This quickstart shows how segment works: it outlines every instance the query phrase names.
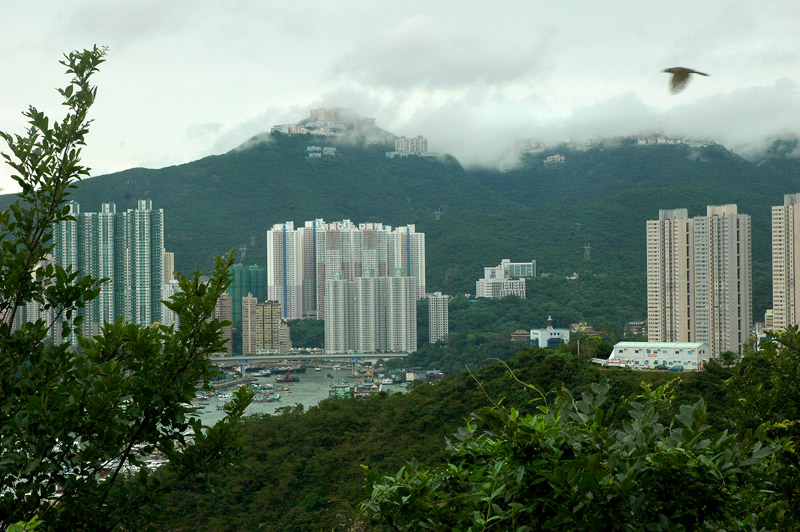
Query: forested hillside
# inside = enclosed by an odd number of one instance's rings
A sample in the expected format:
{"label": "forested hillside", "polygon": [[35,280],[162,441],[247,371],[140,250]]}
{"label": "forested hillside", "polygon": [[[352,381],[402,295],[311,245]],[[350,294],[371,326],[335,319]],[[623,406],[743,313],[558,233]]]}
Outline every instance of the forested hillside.
{"label": "forested hillside", "polygon": [[[178,531],[189,530],[346,530],[357,513],[356,503],[369,495],[364,466],[391,473],[411,460],[427,465],[442,461],[441,449],[474,410],[502,400],[503,404],[519,408],[523,413],[534,411],[537,393],[512,378],[502,364],[493,364],[472,377],[466,374],[448,379],[437,385],[424,385],[406,394],[379,395],[360,400],[327,400],[303,413],[302,407],[284,409],[279,415],[252,418],[246,427],[245,468],[222,472],[212,479],[216,484],[215,491],[179,490],[159,510],[165,529]],[[643,381],[657,387],[675,376],[666,372],[644,372],[605,370],[560,350],[527,348],[507,362],[518,378],[546,392],[566,386],[578,397],[594,383],[609,381],[613,400],[619,401],[636,393]],[[677,388],[677,404],[689,404],[704,396],[716,431],[723,425],[722,416],[732,406],[721,386],[730,373],[715,364],[709,371],[684,374]]]}
{"label": "forested hillside", "polygon": [[[265,231],[274,224],[290,219],[300,224],[309,219],[380,221],[392,225],[415,223],[418,231],[426,232],[427,288],[453,294],[472,293],[484,267],[498,264],[501,259],[536,260],[541,277],[529,282],[528,290],[532,305],[530,325],[552,311],[556,319],[588,321],[597,328],[608,325],[619,328],[627,321],[645,318],[645,220],[657,218],[659,209],[688,207],[691,216],[704,214],[708,204],[738,203],[740,212],[752,215],[754,272],[754,316],[757,321],[771,304],[770,255],[770,206],[780,204],[784,194],[800,191],[798,161],[791,158],[793,144],[779,144],[755,164],[719,146],[655,145],[639,146],[630,141],[610,143],[579,152],[563,146],[539,153],[523,155],[518,165],[505,171],[462,167],[453,157],[386,159],[387,147],[338,143],[332,138],[271,134],[249,142],[234,151],[187,164],[155,170],[135,169],[85,180],[72,195],[84,211],[96,211],[102,202],[116,202],[118,210],[132,207],[138,198],[148,198],[165,211],[166,248],[175,252],[177,268],[186,271],[210,266],[213,256],[247,245],[246,263],[265,263]],[[310,160],[304,154],[307,145],[335,145],[338,155]],[[545,167],[543,158],[555,152],[566,156],[564,164]]]}

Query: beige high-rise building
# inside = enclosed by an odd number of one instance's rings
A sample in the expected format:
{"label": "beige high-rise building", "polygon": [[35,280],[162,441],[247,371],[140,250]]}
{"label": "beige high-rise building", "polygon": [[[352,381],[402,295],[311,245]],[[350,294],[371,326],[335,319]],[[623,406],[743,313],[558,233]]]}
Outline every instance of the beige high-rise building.
{"label": "beige high-rise building", "polygon": [[743,344],[750,337],[752,323],[751,235],[749,215],[738,214],[737,205],[708,206],[706,215],[690,218],[686,209],[665,210],[659,211],[659,219],[647,221],[647,248],[648,340],[652,342],[702,342],[709,345],[713,357],[726,350],[741,353]]}
{"label": "beige high-rise building", "polygon": [[450,299],[450,295],[444,295],[440,292],[435,292],[427,295],[429,310],[429,342],[434,343],[442,339],[447,340],[449,331],[449,325],[448,304]]}
{"label": "beige high-rise building", "polygon": [[232,299],[229,293],[222,293],[217,301],[212,317],[229,323],[227,325],[222,327],[221,331],[226,350],[222,354],[227,355],[232,354],[232,321],[233,317],[232,312]]}
{"label": "beige high-rise building", "polygon": [[325,353],[383,353],[414,352],[417,348],[416,292],[417,284],[415,278],[403,276],[399,268],[392,277],[377,276],[372,271],[351,281],[339,274],[339,279],[330,279],[326,282],[328,295],[325,302]]}
{"label": "beige high-rise building", "polygon": [[167,283],[175,279],[174,272],[174,252],[168,252],[165,250],[163,251],[164,265],[164,273],[163,282]]}
{"label": "beige high-rise building", "polygon": [[784,195],[784,205],[772,207],[772,277],[773,295],[772,326],[766,328],[777,330],[783,329],[789,326],[800,324],[800,277],[797,273],[800,262],[800,194]]}
{"label": "beige high-rise building", "polygon": [[251,293],[242,298],[242,355],[255,354],[262,352],[279,352],[281,343],[281,304],[276,301],[267,301],[259,304],[257,300]]}

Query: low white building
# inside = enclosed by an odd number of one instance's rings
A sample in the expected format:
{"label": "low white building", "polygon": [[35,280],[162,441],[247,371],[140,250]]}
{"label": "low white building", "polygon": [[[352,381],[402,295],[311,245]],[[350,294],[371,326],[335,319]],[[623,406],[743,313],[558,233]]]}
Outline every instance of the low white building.
{"label": "low white building", "polygon": [[542,347],[554,347],[561,344],[568,344],[570,340],[570,333],[569,329],[557,329],[553,327],[551,314],[548,312],[547,327],[544,329],[530,329],[530,345]]}
{"label": "low white building", "polygon": [[614,347],[612,352],[607,361],[606,366],[620,366],[638,368],[669,368],[680,366],[685,370],[693,370],[700,369],[709,360],[710,350],[708,344],[696,342],[677,343],[669,342],[619,342]]}

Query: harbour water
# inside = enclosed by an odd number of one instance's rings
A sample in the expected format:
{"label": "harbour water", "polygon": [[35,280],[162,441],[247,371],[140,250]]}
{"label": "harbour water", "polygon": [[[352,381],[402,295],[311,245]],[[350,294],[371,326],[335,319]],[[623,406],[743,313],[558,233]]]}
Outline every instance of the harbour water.
{"label": "harbour water", "polygon": [[[306,409],[328,398],[331,384],[355,383],[357,379],[351,376],[352,370],[348,366],[341,369],[323,369],[319,372],[310,367],[303,373],[296,374],[300,381],[292,383],[277,383],[274,376],[266,377],[256,377],[258,384],[273,384],[276,388],[288,387],[290,391],[275,391],[281,396],[280,400],[273,402],[252,402],[247,409],[245,414],[272,414],[281,408],[294,406],[300,403]],[[217,404],[221,406],[229,399],[217,396],[200,401],[194,401],[193,405],[200,410],[198,414],[205,424],[210,425],[223,418],[226,412],[217,408]],[[383,385],[383,391],[391,393],[404,392],[405,388],[398,385]],[[334,378],[326,377],[330,373]]]}

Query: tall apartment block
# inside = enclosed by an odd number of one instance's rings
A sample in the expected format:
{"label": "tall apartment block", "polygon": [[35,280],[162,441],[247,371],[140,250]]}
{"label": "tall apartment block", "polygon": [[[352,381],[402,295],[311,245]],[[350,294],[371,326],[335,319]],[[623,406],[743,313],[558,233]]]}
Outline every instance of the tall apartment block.
{"label": "tall apartment block", "polygon": [[229,273],[232,278],[231,284],[228,287],[227,292],[231,295],[233,303],[233,316],[232,321],[236,324],[240,324],[242,319],[242,304],[243,298],[249,294],[261,301],[266,300],[266,268],[256,265],[244,266],[241,262],[231,266]]}
{"label": "tall apartment block", "polygon": [[327,280],[354,280],[371,271],[378,277],[387,277],[400,270],[402,276],[414,278],[416,299],[425,296],[425,234],[415,232],[414,224],[395,228],[379,223],[363,223],[356,225],[349,220],[328,223],[321,219],[305,222],[304,227],[295,228],[293,221],[277,224],[267,233],[267,298],[281,302],[284,319],[325,318]]}
{"label": "tall apartment block", "polygon": [[427,295],[429,310],[429,342],[434,343],[442,339],[447,340],[449,329],[448,304],[451,296],[441,294],[441,292],[435,292]]}
{"label": "tall apartment block", "polygon": [[259,303],[257,298],[249,292],[242,300],[242,354],[246,355],[264,352],[279,352],[281,347],[281,328],[286,326],[281,322],[281,310],[280,303],[276,301],[268,301]]}
{"label": "tall apartment block", "polygon": [[375,353],[412,352],[417,349],[416,284],[414,278],[403,276],[398,271],[394,277],[380,277],[368,272],[352,281],[343,278],[327,280],[325,317],[325,353]]}
{"label": "tall apartment block", "polygon": [[772,324],[768,328],[778,330],[794,325],[800,324],[800,278],[797,271],[800,266],[800,194],[785,195],[783,206],[772,206],[772,285],[773,295]]}
{"label": "tall apartment block", "polygon": [[113,203],[102,203],[100,213],[81,213],[78,203],[72,202],[68,206],[75,220],[65,221],[54,228],[54,262],[63,267],[71,266],[83,275],[110,279],[102,287],[99,296],[85,307],[82,331],[85,335],[97,334],[104,322],[113,322],[120,317],[145,326],[162,320],[164,308],[161,302],[165,283],[164,232],[163,209],[153,209],[151,200],[138,200],[136,209],[118,213]]}
{"label": "tall apartment block", "polygon": [[749,338],[752,325],[752,295],[750,215],[739,214],[736,205],[708,206],[706,215],[690,218],[686,209],[659,210],[659,219],[647,221],[647,319],[648,340],[652,342],[702,342],[709,345],[712,357],[728,350],[741,353],[744,342]]}
{"label": "tall apartment block", "polygon": [[221,333],[225,346],[225,350],[217,354],[227,355],[232,354],[232,337],[233,327],[232,323],[233,309],[233,304],[232,297],[227,293],[222,293],[216,303],[212,318],[229,323],[228,325],[222,327]]}

